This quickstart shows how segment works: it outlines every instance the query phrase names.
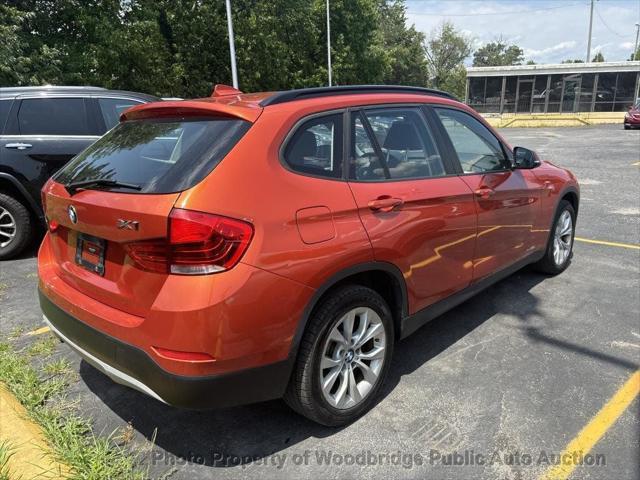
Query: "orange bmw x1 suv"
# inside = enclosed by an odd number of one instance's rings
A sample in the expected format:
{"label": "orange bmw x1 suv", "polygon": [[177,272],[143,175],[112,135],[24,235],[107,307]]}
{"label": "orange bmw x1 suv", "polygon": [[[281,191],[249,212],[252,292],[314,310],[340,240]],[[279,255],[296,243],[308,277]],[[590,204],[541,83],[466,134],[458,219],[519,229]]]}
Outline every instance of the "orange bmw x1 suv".
{"label": "orange bmw x1 suv", "polygon": [[145,104],[124,112],[120,124],[70,162],[45,185],[42,195],[49,227],[38,256],[40,302],[46,324],[88,362],[113,379],[168,404],[189,408],[225,406],[283,397],[294,410],[324,425],[348,424],[373,406],[390,366],[394,344],[436,316],[531,262],[550,275],[562,272],[570,263],[579,197],[578,185],[573,173],[540,160],[532,150],[511,146],[471,109],[444,92],[414,87],[352,86],[247,94],[220,84],[210,98]]}

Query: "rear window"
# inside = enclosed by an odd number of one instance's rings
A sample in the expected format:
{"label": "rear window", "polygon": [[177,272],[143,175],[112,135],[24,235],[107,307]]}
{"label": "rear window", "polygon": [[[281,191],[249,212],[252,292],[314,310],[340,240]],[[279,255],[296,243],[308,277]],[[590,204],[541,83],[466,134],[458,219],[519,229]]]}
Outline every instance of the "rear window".
{"label": "rear window", "polygon": [[[77,156],[55,176],[55,180],[64,184],[100,179],[141,186],[139,193],[171,193],[185,190],[193,186],[209,174],[246,132],[251,124],[242,119],[172,119],[129,121],[120,124]],[[139,191],[130,189],[123,190],[131,194]],[[117,187],[109,188],[118,191]]]}

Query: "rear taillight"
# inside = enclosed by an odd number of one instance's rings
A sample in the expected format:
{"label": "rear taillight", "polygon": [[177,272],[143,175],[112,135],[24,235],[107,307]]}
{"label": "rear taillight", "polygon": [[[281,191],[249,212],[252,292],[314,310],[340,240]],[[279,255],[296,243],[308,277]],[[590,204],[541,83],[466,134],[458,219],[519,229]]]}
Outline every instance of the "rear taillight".
{"label": "rear taillight", "polygon": [[181,209],[173,209],[170,214],[167,239],[131,243],[126,245],[129,256],[141,267],[147,270],[158,272],[190,275],[209,274],[227,270],[236,265],[246,251],[253,235],[253,225],[243,221],[221,216]]}

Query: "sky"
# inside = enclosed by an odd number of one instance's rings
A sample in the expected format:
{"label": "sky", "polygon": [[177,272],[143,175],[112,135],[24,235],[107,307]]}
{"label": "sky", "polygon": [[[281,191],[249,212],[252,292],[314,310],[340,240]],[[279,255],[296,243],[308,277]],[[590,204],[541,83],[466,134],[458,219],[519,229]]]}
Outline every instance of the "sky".
{"label": "sky", "polygon": [[[585,59],[586,55],[589,23],[590,0],[406,0],[408,22],[429,36],[434,29],[445,20],[451,21],[456,27],[471,39],[474,49],[501,36],[510,44],[516,44],[524,50],[525,60],[532,60],[538,63],[558,63],[566,59]],[[594,12],[591,58],[600,50],[607,61],[626,61],[633,51],[636,34],[635,22],[640,22],[640,0],[596,0]],[[471,64],[472,59],[468,58],[466,63]]]}

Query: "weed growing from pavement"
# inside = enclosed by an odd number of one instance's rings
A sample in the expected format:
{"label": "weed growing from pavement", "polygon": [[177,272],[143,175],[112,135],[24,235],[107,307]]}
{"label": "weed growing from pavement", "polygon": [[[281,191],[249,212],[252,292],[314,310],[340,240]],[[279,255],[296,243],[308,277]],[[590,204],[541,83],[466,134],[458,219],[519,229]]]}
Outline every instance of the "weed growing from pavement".
{"label": "weed growing from pavement", "polygon": [[[57,459],[71,467],[71,478],[87,480],[119,479],[138,480],[148,478],[148,472],[141,472],[138,468],[138,458],[115,440],[118,434],[118,430],[107,437],[96,437],[92,432],[91,423],[78,415],[71,403],[65,400],[64,393],[68,385],[67,378],[68,364],[56,359],[44,365],[43,369],[49,376],[43,380],[23,352],[14,350],[11,345],[5,342],[0,342],[0,379],[23,405],[32,419],[40,425]],[[3,455],[10,455],[10,451],[0,445],[0,468],[2,464]],[[53,348],[44,348],[45,355],[50,354],[55,346],[55,342]],[[33,345],[28,352],[33,355]],[[0,480],[8,479],[0,474]]]}
{"label": "weed growing from pavement", "polygon": [[48,356],[52,354],[56,346],[59,342],[53,335],[49,335],[39,340],[34,343],[29,347],[28,352],[31,356]]}
{"label": "weed growing from pavement", "polygon": [[10,480],[8,465],[9,459],[14,453],[14,449],[8,441],[2,441],[0,444],[0,480]]}

